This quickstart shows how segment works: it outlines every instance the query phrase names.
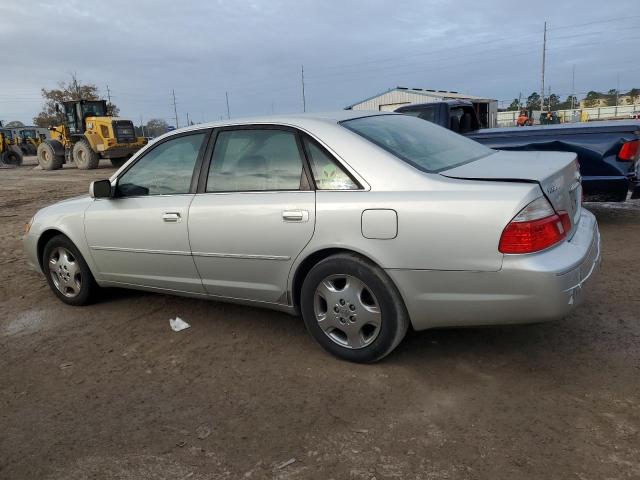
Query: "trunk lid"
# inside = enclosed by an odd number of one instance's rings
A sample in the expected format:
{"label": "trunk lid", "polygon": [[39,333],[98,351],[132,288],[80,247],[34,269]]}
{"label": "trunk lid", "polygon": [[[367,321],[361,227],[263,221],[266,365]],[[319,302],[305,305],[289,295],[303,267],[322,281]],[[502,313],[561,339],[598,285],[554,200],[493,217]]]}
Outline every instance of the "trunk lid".
{"label": "trunk lid", "polygon": [[441,175],[451,178],[490,181],[507,181],[535,182],[539,184],[544,194],[557,212],[567,212],[572,222],[572,228],[570,235],[574,231],[580,217],[582,190],[580,182],[580,176],[576,154],[567,152],[520,152],[498,151],[493,154],[463,165],[441,172]]}

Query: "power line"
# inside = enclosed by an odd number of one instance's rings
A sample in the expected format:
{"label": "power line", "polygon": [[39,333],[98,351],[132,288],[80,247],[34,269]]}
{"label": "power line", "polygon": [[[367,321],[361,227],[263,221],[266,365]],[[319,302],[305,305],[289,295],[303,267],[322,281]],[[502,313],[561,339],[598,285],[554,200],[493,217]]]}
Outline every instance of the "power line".
{"label": "power line", "polygon": [[[488,40],[479,42],[468,43],[454,47],[448,47],[437,49],[431,49],[427,52],[419,52],[412,54],[401,53],[403,59],[443,52],[454,51],[468,51],[469,48],[485,45],[494,45],[495,43],[503,40],[513,44],[513,36],[505,36],[503,37],[494,37]],[[396,54],[392,57],[378,58],[362,62],[344,64],[328,65],[321,66],[322,70],[333,69],[341,69],[360,66],[373,63],[378,64],[388,61],[397,60],[400,55]],[[640,15],[631,15],[633,16],[611,18],[609,19],[594,21],[583,24],[565,25],[556,27],[548,30],[557,30],[561,29],[565,30],[582,27],[588,25],[592,25],[636,18],[640,18]],[[518,35],[518,42],[526,38],[539,35],[539,31],[528,33]],[[522,43],[529,43],[527,41]]]}

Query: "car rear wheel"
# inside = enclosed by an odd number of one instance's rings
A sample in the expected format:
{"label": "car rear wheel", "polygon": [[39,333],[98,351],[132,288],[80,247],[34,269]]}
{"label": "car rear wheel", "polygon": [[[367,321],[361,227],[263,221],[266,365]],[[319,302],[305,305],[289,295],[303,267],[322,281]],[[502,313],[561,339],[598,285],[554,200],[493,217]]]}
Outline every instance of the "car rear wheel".
{"label": "car rear wheel", "polygon": [[313,267],[304,280],[301,293],[301,311],[308,331],[321,346],[334,355],[345,360],[366,363],[374,362],[389,354],[402,340],[408,328],[409,321],[404,304],[395,286],[383,270],[355,254],[340,254],[326,258]]}
{"label": "car rear wheel", "polygon": [[98,287],[89,268],[81,254],[72,242],[66,236],[58,235],[49,240],[45,246],[42,260],[43,268],[48,284],[55,295],[66,304],[77,306],[85,305],[90,303]]}

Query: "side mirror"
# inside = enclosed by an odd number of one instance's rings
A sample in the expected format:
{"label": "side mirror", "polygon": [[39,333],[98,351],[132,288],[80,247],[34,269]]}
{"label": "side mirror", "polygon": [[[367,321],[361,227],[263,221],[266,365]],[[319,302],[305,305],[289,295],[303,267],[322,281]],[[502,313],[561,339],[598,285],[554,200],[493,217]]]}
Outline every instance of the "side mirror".
{"label": "side mirror", "polygon": [[89,193],[92,198],[112,198],[112,189],[111,184],[109,180],[98,180],[90,183]]}

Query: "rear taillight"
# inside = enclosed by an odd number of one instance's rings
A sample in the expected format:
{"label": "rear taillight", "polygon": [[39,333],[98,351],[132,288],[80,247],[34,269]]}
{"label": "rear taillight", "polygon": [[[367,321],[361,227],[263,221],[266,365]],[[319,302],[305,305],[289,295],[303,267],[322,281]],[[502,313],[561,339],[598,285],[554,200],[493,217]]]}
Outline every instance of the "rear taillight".
{"label": "rear taillight", "polygon": [[543,250],[552,246],[563,240],[571,229],[571,221],[567,212],[556,213],[545,197],[540,197],[529,204],[515,216],[502,232],[499,244],[499,252],[507,254],[518,254],[531,253]]}
{"label": "rear taillight", "polygon": [[640,140],[632,140],[634,141],[625,142],[622,146],[620,150],[618,155],[618,159],[622,161],[634,161],[638,159],[640,151]]}

